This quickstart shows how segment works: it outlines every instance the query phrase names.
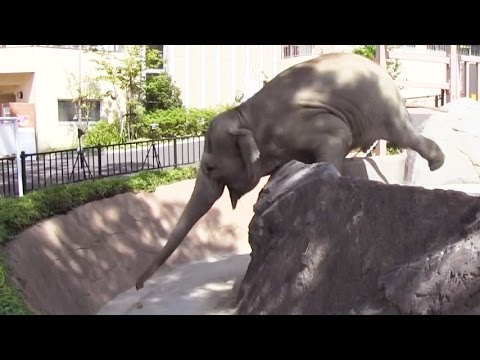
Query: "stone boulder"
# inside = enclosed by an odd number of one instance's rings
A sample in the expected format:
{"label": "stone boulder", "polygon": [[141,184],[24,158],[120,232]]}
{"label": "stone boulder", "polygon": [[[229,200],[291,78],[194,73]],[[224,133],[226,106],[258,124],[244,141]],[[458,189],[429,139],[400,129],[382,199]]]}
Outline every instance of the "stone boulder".
{"label": "stone boulder", "polygon": [[396,185],[341,176],[332,165],[325,163],[307,165],[292,161],[272,175],[262,191],[254,208],[255,214],[249,226],[249,241],[252,249],[251,260],[238,292],[238,314],[480,314],[480,198],[450,190],[428,190],[421,187]]}
{"label": "stone boulder", "polygon": [[428,169],[427,161],[419,156],[416,152],[407,149],[406,170],[404,182],[406,184],[426,186],[431,185],[459,184],[468,183],[480,183],[480,103],[466,97],[445,105],[444,109],[448,112],[436,112],[418,126],[418,130],[425,136],[437,142],[447,156],[444,165],[436,171],[432,172]]}

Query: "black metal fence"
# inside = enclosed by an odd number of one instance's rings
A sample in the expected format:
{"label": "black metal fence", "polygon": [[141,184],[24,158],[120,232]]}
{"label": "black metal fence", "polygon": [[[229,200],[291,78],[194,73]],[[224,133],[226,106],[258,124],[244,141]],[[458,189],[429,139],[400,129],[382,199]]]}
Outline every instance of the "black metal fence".
{"label": "black metal fence", "polygon": [[[204,140],[202,136],[167,138],[155,140],[125,143],[105,146],[88,147],[73,149],[29,154],[21,151],[22,181],[24,193],[52,185],[70,183],[138,172],[143,170],[162,169],[193,164],[199,162],[203,154]],[[13,196],[18,194],[17,166],[15,157],[0,159],[0,168],[3,186],[0,196]]]}
{"label": "black metal fence", "polygon": [[2,181],[1,194],[13,195],[18,193],[16,165],[16,157],[9,157],[7,158],[0,158],[0,168]]}

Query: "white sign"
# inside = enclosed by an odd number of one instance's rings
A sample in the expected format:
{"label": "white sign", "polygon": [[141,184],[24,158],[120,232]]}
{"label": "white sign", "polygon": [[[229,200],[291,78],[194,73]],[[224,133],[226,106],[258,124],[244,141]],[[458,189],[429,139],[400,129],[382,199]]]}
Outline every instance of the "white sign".
{"label": "white sign", "polygon": [[19,141],[19,130],[18,132],[19,118],[17,117],[0,117],[0,134],[5,133],[2,130],[8,129],[5,132],[7,140],[8,138],[8,131],[12,131],[13,127],[13,153],[15,154],[17,162],[17,179],[18,183],[19,197],[23,196],[22,168],[21,163]]}

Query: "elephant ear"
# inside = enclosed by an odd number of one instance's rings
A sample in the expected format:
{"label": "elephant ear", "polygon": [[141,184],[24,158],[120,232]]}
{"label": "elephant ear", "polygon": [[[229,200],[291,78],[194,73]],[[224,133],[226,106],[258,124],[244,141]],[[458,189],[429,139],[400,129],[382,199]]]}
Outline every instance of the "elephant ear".
{"label": "elephant ear", "polygon": [[236,143],[240,153],[242,159],[245,165],[248,177],[251,179],[254,177],[254,172],[253,167],[254,163],[258,160],[260,156],[260,152],[251,131],[247,129],[236,129],[234,130],[229,130],[229,134],[236,136]]}

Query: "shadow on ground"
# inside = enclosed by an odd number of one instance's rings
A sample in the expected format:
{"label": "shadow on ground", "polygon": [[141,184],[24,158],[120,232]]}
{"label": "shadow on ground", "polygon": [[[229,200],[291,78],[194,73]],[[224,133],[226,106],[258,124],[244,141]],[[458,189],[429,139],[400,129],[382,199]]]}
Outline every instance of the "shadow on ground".
{"label": "shadow on ground", "polygon": [[[189,199],[193,189],[194,180],[187,180],[175,184],[159,187],[155,193],[123,194],[82,206],[66,214],[43,221],[23,232],[6,246],[10,266],[16,283],[23,293],[26,300],[35,311],[41,314],[94,314],[106,303],[120,293],[133,287],[136,279],[162,247]],[[194,226],[183,243],[161,269],[166,270],[172,266],[206,259],[223,254],[245,253],[250,251],[248,240],[248,225],[253,215],[253,205],[266,178],[254,190],[239,201],[236,210],[232,210],[227,190],[208,213]]]}
{"label": "shadow on ground", "polygon": [[102,307],[98,313],[100,315],[230,315],[236,313],[236,292],[241,282],[250,261],[250,254],[220,256],[217,261],[201,261],[182,265],[169,272],[160,271],[152,277],[141,291],[130,289],[116,297]]}

